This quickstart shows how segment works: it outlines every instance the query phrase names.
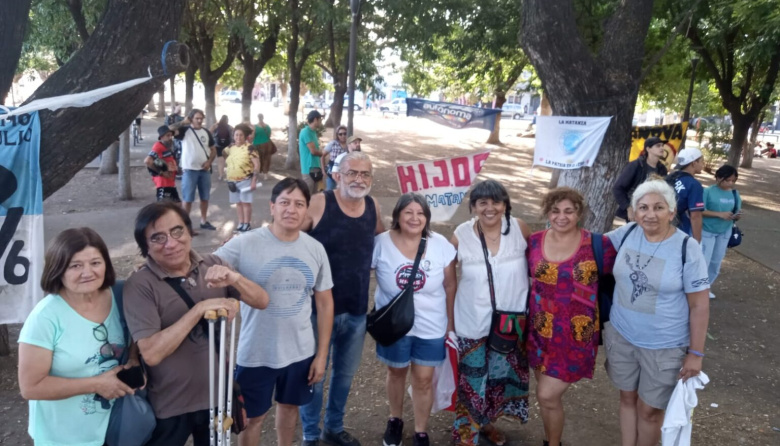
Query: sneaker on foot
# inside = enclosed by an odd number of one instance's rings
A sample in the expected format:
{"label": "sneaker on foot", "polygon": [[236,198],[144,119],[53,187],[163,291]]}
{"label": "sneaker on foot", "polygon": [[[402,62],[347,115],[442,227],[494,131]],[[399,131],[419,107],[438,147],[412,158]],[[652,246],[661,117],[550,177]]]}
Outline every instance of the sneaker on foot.
{"label": "sneaker on foot", "polygon": [[709,297],[710,299],[714,299],[717,297],[711,292],[709,292]]}
{"label": "sneaker on foot", "polygon": [[344,430],[338,433],[333,433],[325,429],[321,435],[321,440],[326,443],[333,445],[342,446],[361,446],[360,442],[350,434]]}
{"label": "sneaker on foot", "polygon": [[212,230],[216,230],[217,228],[207,221],[207,222],[199,224],[201,229]]}
{"label": "sneaker on foot", "polygon": [[319,446],[319,441],[315,439],[316,440],[303,440],[302,442],[302,446]]}
{"label": "sneaker on foot", "polygon": [[424,433],[416,432],[413,438],[413,445],[416,446],[429,446],[429,438],[427,434],[427,433],[422,432]]}
{"label": "sneaker on foot", "polygon": [[403,421],[398,418],[390,418],[387,423],[386,430],[383,439],[383,446],[400,446],[402,441],[403,429]]}

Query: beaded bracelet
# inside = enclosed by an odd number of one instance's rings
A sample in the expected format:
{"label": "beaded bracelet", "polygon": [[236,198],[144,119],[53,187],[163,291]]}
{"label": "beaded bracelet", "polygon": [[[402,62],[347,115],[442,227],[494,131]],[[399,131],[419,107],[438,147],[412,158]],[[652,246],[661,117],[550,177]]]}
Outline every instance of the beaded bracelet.
{"label": "beaded bracelet", "polygon": [[688,349],[687,352],[691,354],[693,354],[698,357],[703,357],[706,355],[703,353],[692,349]]}

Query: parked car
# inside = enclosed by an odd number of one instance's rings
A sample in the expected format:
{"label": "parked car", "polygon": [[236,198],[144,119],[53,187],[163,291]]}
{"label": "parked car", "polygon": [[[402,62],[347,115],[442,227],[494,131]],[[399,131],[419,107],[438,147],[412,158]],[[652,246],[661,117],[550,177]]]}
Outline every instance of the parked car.
{"label": "parked car", "polygon": [[515,120],[520,119],[524,117],[524,109],[522,105],[517,103],[505,103],[502,107],[501,117],[510,117]]}
{"label": "parked car", "polygon": [[407,110],[406,98],[395,98],[390,103],[386,103],[380,106],[380,111],[383,113],[393,113],[397,115],[401,113],[405,115]]}
{"label": "parked car", "polygon": [[220,95],[220,102],[230,102],[241,103],[242,98],[240,92],[235,90],[225,90]]}
{"label": "parked car", "polygon": [[[353,110],[355,111],[359,111],[363,109],[362,108],[358,103],[355,103],[354,106]],[[345,111],[348,107],[348,101],[346,98],[343,104],[343,108]],[[328,106],[329,108],[333,106],[334,103],[332,101]]]}

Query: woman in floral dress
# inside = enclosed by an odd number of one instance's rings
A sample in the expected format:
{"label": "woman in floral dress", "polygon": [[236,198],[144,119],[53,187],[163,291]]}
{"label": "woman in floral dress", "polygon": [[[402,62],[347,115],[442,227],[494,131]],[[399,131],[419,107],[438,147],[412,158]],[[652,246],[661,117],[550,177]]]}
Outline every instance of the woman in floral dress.
{"label": "woman in floral dress", "polygon": [[[545,429],[545,446],[560,446],[564,423],[562,398],[569,385],[583,378],[592,379],[599,340],[599,318],[597,301],[598,273],[592,246],[592,233],[578,227],[587,207],[581,193],[571,188],[552,189],[543,199],[542,206],[549,223],[549,229],[532,234],[529,240],[528,261],[532,282],[529,303],[527,351],[529,363],[537,382],[536,392]],[[611,272],[616,253],[607,237],[601,236],[604,253],[604,273]]]}

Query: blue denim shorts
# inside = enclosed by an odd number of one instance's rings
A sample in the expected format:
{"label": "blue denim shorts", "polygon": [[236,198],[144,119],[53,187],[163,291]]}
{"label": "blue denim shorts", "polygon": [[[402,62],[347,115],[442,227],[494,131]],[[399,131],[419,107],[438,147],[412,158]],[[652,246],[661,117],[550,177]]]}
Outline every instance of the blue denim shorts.
{"label": "blue denim shorts", "polygon": [[394,368],[403,368],[408,366],[412,363],[423,366],[429,366],[434,367],[440,365],[445,359],[446,355],[445,342],[445,338],[427,339],[422,339],[415,336],[406,336],[395,343],[387,347],[377,344],[376,349],[378,359],[383,363]]}
{"label": "blue denim shorts", "polygon": [[182,192],[182,201],[186,203],[190,203],[194,202],[196,189],[198,191],[200,200],[203,201],[208,201],[210,197],[211,179],[211,172],[206,170],[194,170],[186,169],[183,171],[181,184]]}

